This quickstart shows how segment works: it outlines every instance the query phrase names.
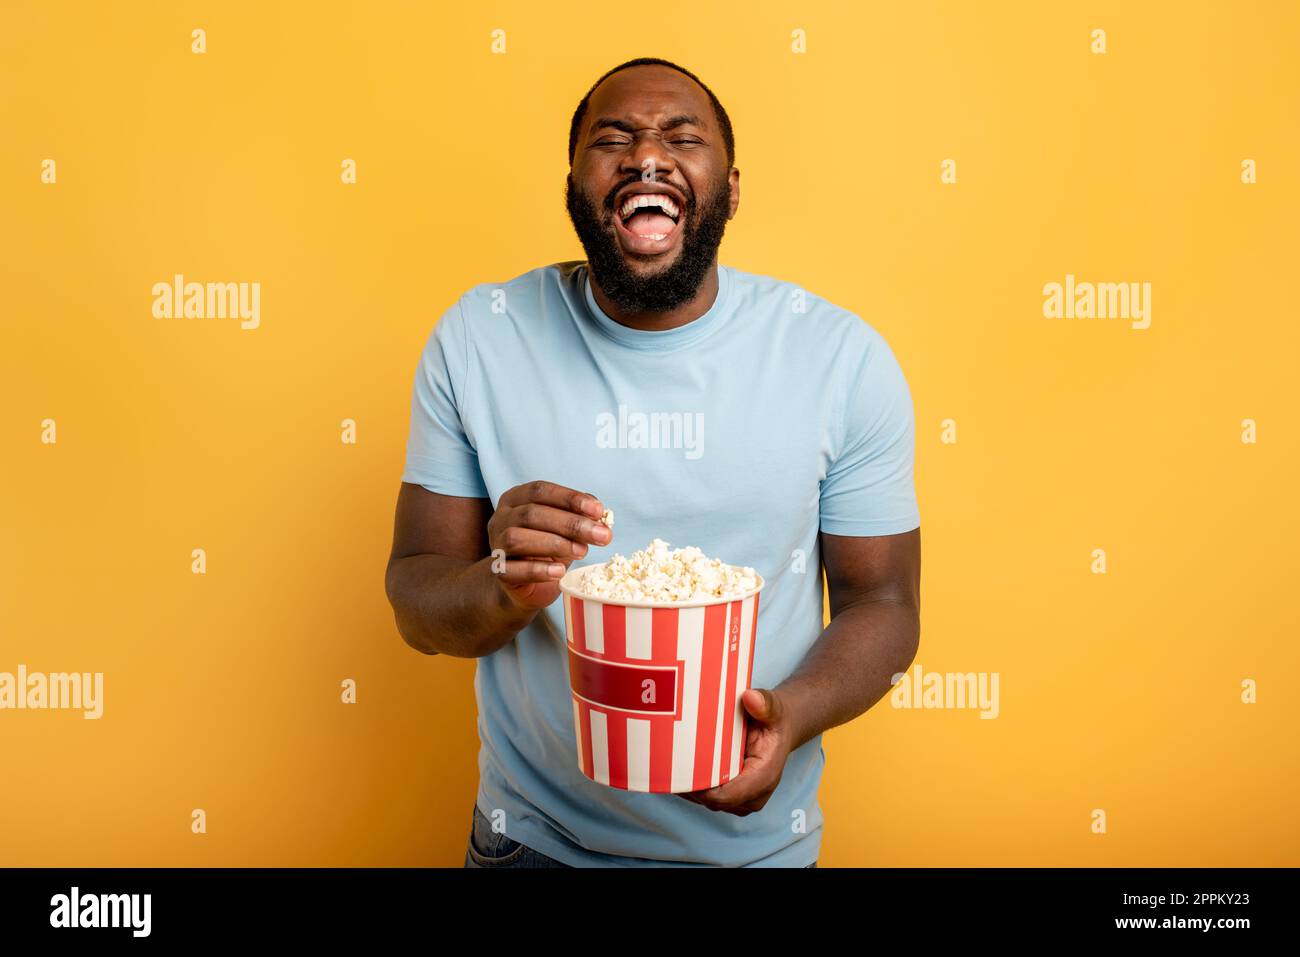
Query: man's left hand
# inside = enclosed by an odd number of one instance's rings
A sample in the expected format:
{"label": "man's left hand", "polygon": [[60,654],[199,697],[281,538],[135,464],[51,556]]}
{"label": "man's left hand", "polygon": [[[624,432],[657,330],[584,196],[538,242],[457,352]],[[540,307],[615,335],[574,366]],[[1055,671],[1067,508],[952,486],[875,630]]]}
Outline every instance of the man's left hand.
{"label": "man's left hand", "polygon": [[742,696],[742,704],[749,716],[744,756],[740,773],[734,778],[718,787],[682,793],[681,797],[714,810],[744,816],[762,809],[779,784],[795,735],[791,703],[777,691],[768,689],[747,689]]}

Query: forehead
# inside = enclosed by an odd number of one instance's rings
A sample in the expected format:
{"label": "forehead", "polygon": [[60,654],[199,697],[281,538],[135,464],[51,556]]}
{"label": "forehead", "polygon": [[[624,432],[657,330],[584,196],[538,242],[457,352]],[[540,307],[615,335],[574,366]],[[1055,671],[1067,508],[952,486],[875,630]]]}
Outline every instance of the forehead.
{"label": "forehead", "polygon": [[698,84],[678,71],[654,64],[625,69],[606,78],[592,93],[584,126],[602,118],[654,121],[682,113],[695,114],[700,120],[700,125],[707,128],[713,125],[713,111],[708,96]]}

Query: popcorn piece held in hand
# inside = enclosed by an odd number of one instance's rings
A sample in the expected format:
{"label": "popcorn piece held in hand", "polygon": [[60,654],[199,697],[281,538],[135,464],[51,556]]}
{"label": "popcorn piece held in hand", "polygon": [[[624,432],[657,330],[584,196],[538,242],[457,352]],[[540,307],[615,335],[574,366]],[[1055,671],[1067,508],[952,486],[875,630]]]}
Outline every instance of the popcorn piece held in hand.
{"label": "popcorn piece held in hand", "polygon": [[735,599],[757,588],[757,577],[752,567],[727,565],[719,559],[709,559],[696,546],[671,550],[667,542],[655,538],[648,547],[632,554],[629,559],[618,553],[610,561],[584,570],[575,587],[587,597],[615,601],[710,601]]}
{"label": "popcorn piece held in hand", "polygon": [[600,520],[602,524],[606,525],[608,528],[612,529],[614,525],[614,513],[609,509],[605,509]]}

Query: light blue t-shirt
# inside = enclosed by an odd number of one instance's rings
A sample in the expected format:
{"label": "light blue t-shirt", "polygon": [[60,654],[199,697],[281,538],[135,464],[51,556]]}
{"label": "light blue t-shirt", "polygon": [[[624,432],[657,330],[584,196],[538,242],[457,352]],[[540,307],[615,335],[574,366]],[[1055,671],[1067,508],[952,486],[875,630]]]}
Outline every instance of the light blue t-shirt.
{"label": "light blue t-shirt", "polygon": [[[795,670],[824,628],[818,533],[871,537],[911,531],[921,524],[913,483],[914,419],[909,386],[886,340],[861,318],[787,282],[718,265],[719,294],[704,316],[667,332],[638,331],[613,321],[596,305],[586,262],[565,262],[534,269],[505,283],[476,285],[445,312],[429,336],[416,373],[403,481],[446,495],[490,498],[493,508],[505,490],[541,478],[593,494],[615,513],[614,541],[604,548],[592,546],[580,566],[641,549],[657,536],[675,548],[691,545],[730,564],[753,566],[766,580],[759,607],[751,686],[772,689]],[[591,781],[579,769],[566,657],[562,600],[556,600],[505,646],[477,660],[475,684],[480,740],[478,806],[488,815],[502,808],[506,835],[570,866],[806,866],[818,858],[823,820],[817,794],[825,759],[819,735],[791,753],[779,786],[762,811],[742,817],[708,809],[675,795],[626,792]]]}

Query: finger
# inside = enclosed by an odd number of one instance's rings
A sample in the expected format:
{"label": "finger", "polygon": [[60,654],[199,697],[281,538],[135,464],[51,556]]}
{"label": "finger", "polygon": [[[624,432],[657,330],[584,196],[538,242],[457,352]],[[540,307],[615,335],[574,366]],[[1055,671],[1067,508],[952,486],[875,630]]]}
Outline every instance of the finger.
{"label": "finger", "polygon": [[601,545],[609,543],[613,537],[610,529],[601,523],[573,512],[538,503],[527,503],[513,509],[507,519],[506,529],[516,526],[551,533],[574,542]]}
{"label": "finger", "polygon": [[498,573],[500,580],[507,585],[521,585],[533,583],[556,582],[567,570],[562,563],[536,559],[510,559],[505,562],[505,568]]}
{"label": "finger", "polygon": [[603,515],[604,505],[593,495],[543,480],[538,480],[513,487],[503,494],[498,504],[514,506],[534,502],[588,516],[598,520]]}
{"label": "finger", "polygon": [[716,812],[733,814],[739,816],[746,816],[761,808],[749,803],[739,803],[714,800],[704,795],[709,794],[718,789],[709,789],[709,791],[702,791],[679,795],[712,811]]}
{"label": "finger", "polygon": [[703,792],[691,792],[678,795],[687,800],[711,810],[717,810],[713,803],[703,796]]}
{"label": "finger", "polygon": [[[746,690],[742,696],[742,703],[750,720],[770,725],[779,723],[785,717],[783,704],[781,698],[770,689],[752,688]],[[752,704],[751,692],[758,696],[760,702],[756,705]],[[760,711],[762,715],[755,715],[754,710]]]}
{"label": "finger", "polygon": [[587,545],[550,532],[540,531],[520,525],[512,525],[507,527],[496,536],[495,547],[502,549],[507,556],[522,557],[553,558],[559,561],[568,561],[585,556],[588,550]]}
{"label": "finger", "polygon": [[684,793],[680,796],[716,810],[737,802],[728,797],[730,792],[724,790],[728,785],[723,785]]}
{"label": "finger", "polygon": [[765,783],[759,781],[755,772],[742,769],[741,773],[729,781],[706,792],[707,800],[714,804],[726,807],[732,807],[743,804],[760,794],[765,788]]}

